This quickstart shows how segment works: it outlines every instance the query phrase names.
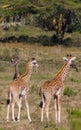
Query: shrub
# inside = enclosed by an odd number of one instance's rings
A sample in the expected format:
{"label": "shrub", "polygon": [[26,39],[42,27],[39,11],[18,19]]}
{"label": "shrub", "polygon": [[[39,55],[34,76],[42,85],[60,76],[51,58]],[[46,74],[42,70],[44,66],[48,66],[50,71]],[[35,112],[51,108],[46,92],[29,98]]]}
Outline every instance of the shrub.
{"label": "shrub", "polygon": [[48,45],[50,45],[50,38],[47,36],[40,36],[37,38],[37,42],[40,43],[45,46]]}
{"label": "shrub", "polygon": [[76,95],[76,92],[75,92],[70,88],[68,87],[64,89],[64,93],[62,94],[69,96],[67,97],[74,96]]}

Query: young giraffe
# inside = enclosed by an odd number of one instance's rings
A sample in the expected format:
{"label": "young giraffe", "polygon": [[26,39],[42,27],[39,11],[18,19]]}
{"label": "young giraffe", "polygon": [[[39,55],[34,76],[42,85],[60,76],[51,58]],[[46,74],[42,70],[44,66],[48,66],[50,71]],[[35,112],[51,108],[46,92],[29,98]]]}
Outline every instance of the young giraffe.
{"label": "young giraffe", "polygon": [[7,112],[7,121],[9,121],[9,113],[10,103],[12,103],[12,120],[15,121],[14,112],[15,103],[17,103],[18,107],[19,107],[18,114],[18,118],[17,118],[19,122],[20,120],[20,114],[21,106],[22,98],[23,94],[25,97],[25,101],[28,117],[30,123],[31,121],[29,110],[28,100],[29,88],[28,83],[32,72],[32,68],[33,66],[38,67],[38,66],[37,62],[35,58],[34,58],[30,60],[29,60],[27,64],[27,70],[25,74],[20,76],[20,77],[15,80],[10,84],[8,97],[7,104],[8,105]]}
{"label": "young giraffe", "polygon": [[61,107],[60,105],[61,101],[61,97],[63,93],[64,87],[64,81],[69,68],[72,62],[73,61],[77,58],[75,57],[72,58],[70,57],[67,58],[65,57],[63,58],[66,62],[60,70],[53,79],[50,80],[43,83],[40,88],[40,93],[42,101],[40,102],[41,112],[41,121],[43,121],[43,113],[45,108],[47,120],[49,121],[49,108],[50,102],[52,97],[54,97],[55,103],[55,121],[56,123],[60,123],[61,122],[60,115],[60,111]]}
{"label": "young giraffe", "polygon": [[14,63],[15,70],[14,77],[13,75],[13,80],[16,80],[20,75],[18,66],[19,62],[19,57],[16,56],[12,58],[11,61],[13,65]]}

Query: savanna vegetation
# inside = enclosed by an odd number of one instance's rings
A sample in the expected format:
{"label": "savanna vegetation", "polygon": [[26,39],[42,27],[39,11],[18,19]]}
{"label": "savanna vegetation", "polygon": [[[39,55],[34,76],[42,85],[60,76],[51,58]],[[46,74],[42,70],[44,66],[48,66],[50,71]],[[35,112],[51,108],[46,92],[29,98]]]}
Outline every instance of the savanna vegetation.
{"label": "savanna vegetation", "polygon": [[[74,41],[74,37],[71,35],[75,32],[81,32],[81,1],[79,0],[65,0],[67,1],[61,0],[58,1],[54,0],[50,0],[52,1],[46,0],[17,0],[16,2],[13,0],[12,1],[8,0],[5,2],[6,1],[1,1],[0,6],[0,19],[1,23],[0,36],[0,41],[3,42],[25,42],[36,43],[44,45],[54,45],[58,44],[69,45],[69,42],[71,46],[72,45],[74,44],[75,46],[80,45],[80,37],[78,34],[78,38],[77,36],[76,41]],[[35,29],[41,33],[34,36],[30,35],[30,30],[34,31]],[[49,35],[49,31],[51,34],[53,35]],[[22,28],[21,24],[24,25]],[[45,32],[44,34],[42,31],[42,30]],[[3,22],[4,20],[4,24]],[[3,30],[3,34],[2,32]],[[45,42],[46,40],[46,44]]]}
{"label": "savanna vegetation", "polygon": [[[0,93],[1,91],[0,98],[0,129],[3,130],[11,130],[15,129],[16,130],[18,129],[23,130],[21,129],[27,130],[25,129],[34,130],[61,130],[80,130],[81,126],[81,122],[80,118],[81,112],[81,102],[80,104],[81,96],[81,69],[81,59],[80,61],[81,53],[81,48],[70,47],[66,48],[60,45],[52,47],[46,46],[31,45],[22,43],[17,44],[15,43],[10,44],[10,43],[4,43],[0,44],[0,65]],[[10,122],[6,122],[6,114],[7,110],[6,101],[8,94],[8,90],[9,84],[12,80],[14,72],[14,66],[10,63],[11,58],[15,55],[20,56],[20,60],[19,69],[21,73],[25,73],[26,68],[26,64],[28,57],[34,57],[38,60],[39,66],[37,74],[34,69],[31,77],[29,86],[30,88],[30,98],[29,102],[30,108],[31,117],[33,122],[30,125],[27,117],[26,110],[24,101],[23,99],[23,103],[21,111],[21,121],[19,122],[12,122],[11,119],[11,110],[10,113]],[[71,53],[72,55],[77,57],[76,61],[75,62],[77,66],[79,71],[77,72],[74,68],[70,67],[68,75],[65,81],[65,88],[62,99],[62,111],[61,113],[62,117],[62,121],[60,125],[56,125],[55,123],[54,112],[54,103],[53,98],[50,107],[50,121],[48,124],[45,115],[44,117],[44,121],[42,124],[40,121],[40,114],[41,110],[39,106],[40,101],[41,99],[39,95],[39,88],[42,83],[46,80],[53,78],[56,73],[57,73],[64,63],[62,57],[67,55],[67,54]],[[18,107],[16,105],[15,112],[15,118],[17,115]]]}

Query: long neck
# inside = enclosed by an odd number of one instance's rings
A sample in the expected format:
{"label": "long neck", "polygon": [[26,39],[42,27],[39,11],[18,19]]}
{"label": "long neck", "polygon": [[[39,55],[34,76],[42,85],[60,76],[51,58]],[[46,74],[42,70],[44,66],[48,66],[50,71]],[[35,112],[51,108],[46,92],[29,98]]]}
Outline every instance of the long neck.
{"label": "long neck", "polygon": [[19,75],[19,71],[17,63],[15,66],[15,75],[16,73],[18,77]]}
{"label": "long neck", "polygon": [[70,64],[69,66],[69,62],[67,62],[67,64],[66,62],[60,70],[55,77],[56,78],[60,77],[63,81],[64,81],[68,71]]}
{"label": "long neck", "polygon": [[31,67],[27,67],[26,73],[23,75],[23,79],[27,82],[31,79],[30,78],[32,72],[32,68]]}

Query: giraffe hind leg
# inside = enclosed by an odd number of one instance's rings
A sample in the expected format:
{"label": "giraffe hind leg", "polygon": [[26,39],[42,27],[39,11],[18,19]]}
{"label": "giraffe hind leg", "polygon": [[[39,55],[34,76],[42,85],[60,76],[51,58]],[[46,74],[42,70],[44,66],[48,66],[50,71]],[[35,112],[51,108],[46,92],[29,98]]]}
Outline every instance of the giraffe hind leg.
{"label": "giraffe hind leg", "polygon": [[42,101],[40,102],[41,112],[41,122],[43,122],[43,117],[44,111],[45,101],[46,99],[44,93],[42,95]]}
{"label": "giraffe hind leg", "polygon": [[44,107],[43,106],[43,101],[41,101],[39,105],[40,108]]}
{"label": "giraffe hind leg", "polygon": [[46,98],[44,94],[44,92],[42,98],[43,98],[39,105],[39,107],[41,107],[42,108],[44,103],[42,102],[45,102]]}

